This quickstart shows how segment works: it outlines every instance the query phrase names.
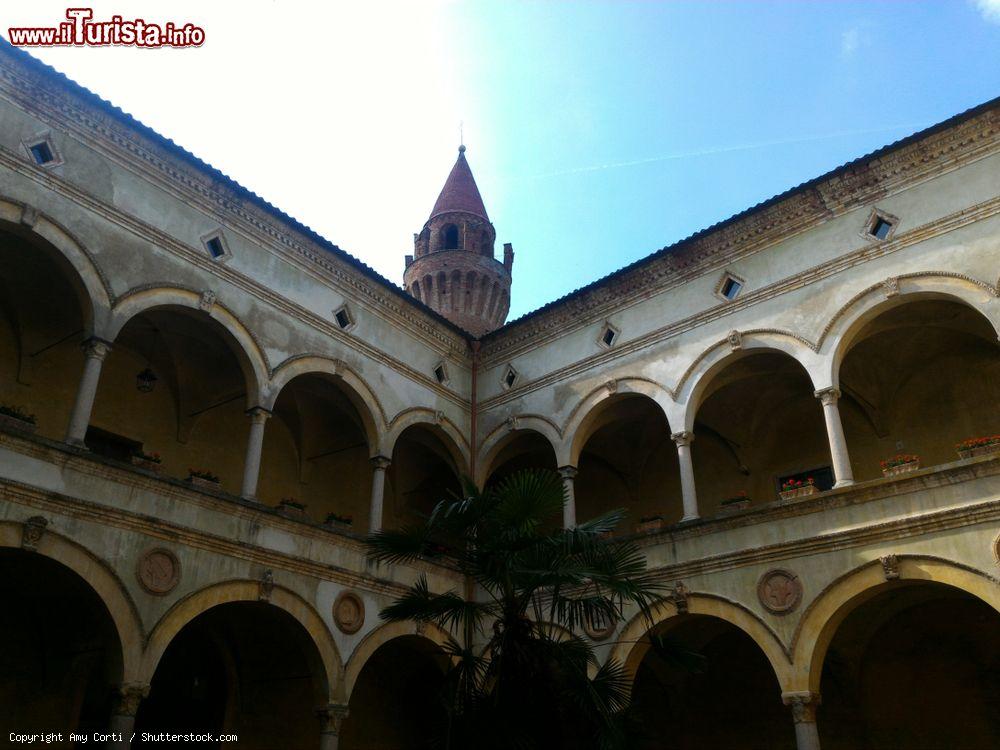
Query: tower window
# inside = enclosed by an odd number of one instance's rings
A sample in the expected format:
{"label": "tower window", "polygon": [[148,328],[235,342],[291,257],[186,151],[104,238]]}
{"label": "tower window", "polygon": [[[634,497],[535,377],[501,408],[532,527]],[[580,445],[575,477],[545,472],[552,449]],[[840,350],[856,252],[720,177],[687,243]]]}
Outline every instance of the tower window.
{"label": "tower window", "polygon": [[217,237],[213,237],[206,241],[206,246],[213,258],[218,258],[225,254],[225,251],[222,245],[221,240]]}
{"label": "tower window", "polygon": [[447,225],[444,229],[444,240],[443,249],[447,250],[454,249],[458,249],[459,245],[459,236],[458,227],[455,225]]}

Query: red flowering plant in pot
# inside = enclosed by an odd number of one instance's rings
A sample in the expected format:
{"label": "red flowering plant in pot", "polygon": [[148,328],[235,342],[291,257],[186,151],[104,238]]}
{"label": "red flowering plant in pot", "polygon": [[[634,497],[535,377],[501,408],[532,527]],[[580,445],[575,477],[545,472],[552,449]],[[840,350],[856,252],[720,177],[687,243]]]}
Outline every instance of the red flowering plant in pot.
{"label": "red flowering plant in pot", "polygon": [[817,493],[818,489],[815,484],[815,479],[811,476],[804,479],[791,478],[783,481],[779,493],[780,499],[787,500],[807,496]]}
{"label": "red flowering plant in pot", "polygon": [[278,510],[294,516],[304,516],[307,505],[306,504],[293,497],[285,497],[280,500],[278,507]]}
{"label": "red flowering plant in pot", "polygon": [[913,454],[898,454],[879,463],[884,477],[892,477],[911,472],[920,469],[920,456]]}
{"label": "red flowering plant in pot", "polygon": [[966,439],[956,445],[956,449],[962,459],[995,453],[1000,453],[1000,435],[989,436]]}
{"label": "red flowering plant in pot", "polygon": [[159,453],[146,453],[141,450],[137,450],[131,456],[131,463],[135,466],[152,472],[159,473],[162,467],[162,459]]}
{"label": "red flowering plant in pot", "polygon": [[332,512],[327,514],[324,523],[329,526],[338,527],[350,527],[353,523],[353,517],[349,515],[342,515]]}

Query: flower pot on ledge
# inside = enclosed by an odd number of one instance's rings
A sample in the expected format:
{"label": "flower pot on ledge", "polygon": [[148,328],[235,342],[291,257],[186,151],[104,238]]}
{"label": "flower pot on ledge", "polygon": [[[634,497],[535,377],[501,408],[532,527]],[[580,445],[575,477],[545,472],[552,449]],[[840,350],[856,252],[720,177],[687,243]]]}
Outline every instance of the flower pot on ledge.
{"label": "flower pot on ledge", "polygon": [[818,488],[813,484],[782,491],[779,491],[779,498],[784,501],[796,499],[813,495],[819,492]]}
{"label": "flower pot on ledge", "polygon": [[4,414],[0,414],[0,429],[18,431],[33,434],[35,433],[37,425],[33,422],[27,419],[23,419],[10,415]]}
{"label": "flower pot on ledge", "polygon": [[667,524],[665,520],[661,518],[654,518],[638,522],[635,527],[635,533],[640,534],[649,533],[660,530],[666,527]]}
{"label": "flower pot on ledge", "polygon": [[194,486],[200,488],[218,491],[220,488],[220,481],[217,479],[211,479],[204,477],[192,475],[188,475],[187,481]]}
{"label": "flower pot on ledge", "polygon": [[917,460],[889,467],[887,467],[882,469],[883,476],[886,478],[890,478],[919,470],[921,468],[920,461]]}
{"label": "flower pot on ledge", "polygon": [[958,450],[959,458],[966,459],[986,455],[996,454],[1000,453],[1000,442],[997,442]]}
{"label": "flower pot on ledge", "polygon": [[306,518],[306,505],[297,501],[285,498],[281,500],[277,508],[278,511],[286,515],[298,518]]}
{"label": "flower pot on ledge", "polygon": [[131,463],[138,468],[158,474],[161,472],[162,465],[161,462],[156,461],[140,456],[133,455],[131,458]]}
{"label": "flower pot on ledge", "polygon": [[324,521],[324,525],[332,529],[342,531],[351,529],[353,524],[353,519],[350,517],[342,516],[332,513],[327,515]]}

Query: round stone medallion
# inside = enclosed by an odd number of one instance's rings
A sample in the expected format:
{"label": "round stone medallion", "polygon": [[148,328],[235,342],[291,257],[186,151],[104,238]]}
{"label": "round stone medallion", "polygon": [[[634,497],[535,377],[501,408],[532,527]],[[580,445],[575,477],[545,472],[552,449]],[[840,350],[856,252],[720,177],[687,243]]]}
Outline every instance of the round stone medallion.
{"label": "round stone medallion", "polygon": [[179,581],[181,572],[179,560],[173,552],[164,548],[155,548],[144,553],[138,562],[137,571],[137,577],[140,584],[147,592],[157,595],[165,595],[174,589]]}
{"label": "round stone medallion", "polygon": [[769,612],[776,614],[786,614],[794,610],[800,603],[803,591],[801,582],[796,574],[784,569],[774,569],[764,574],[758,584],[758,596],[761,603]]}
{"label": "round stone medallion", "polygon": [[615,632],[616,624],[615,620],[597,618],[596,622],[593,618],[586,618],[584,626],[584,630],[590,639],[596,641],[602,641],[607,639]]}
{"label": "round stone medallion", "polygon": [[993,552],[996,564],[1000,566],[1000,534],[998,534],[994,541],[993,546]]}
{"label": "round stone medallion", "polygon": [[346,634],[356,633],[362,627],[365,617],[364,603],[358,595],[352,592],[346,591],[340,593],[333,604],[333,619],[339,630]]}

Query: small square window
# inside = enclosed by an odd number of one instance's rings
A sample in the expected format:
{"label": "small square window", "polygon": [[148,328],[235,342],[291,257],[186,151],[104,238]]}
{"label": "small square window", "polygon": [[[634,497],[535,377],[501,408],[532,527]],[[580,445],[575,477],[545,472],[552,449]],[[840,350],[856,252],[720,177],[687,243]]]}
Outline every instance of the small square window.
{"label": "small square window", "polygon": [[226,239],[221,229],[219,229],[202,236],[201,240],[205,249],[213,260],[223,262],[228,261],[231,255]]}
{"label": "small square window", "polygon": [[221,240],[217,237],[212,237],[206,241],[206,246],[213,258],[217,258],[222,257],[225,253],[225,249],[222,244]]}
{"label": "small square window", "polygon": [[726,279],[722,287],[721,292],[722,296],[729,300],[735,299],[742,289],[742,284],[731,277]]}
{"label": "small square window", "polygon": [[722,276],[717,283],[714,293],[720,299],[727,301],[731,301],[737,298],[745,287],[745,281],[740,277],[727,270]]}
{"label": "small square window", "polygon": [[890,233],[893,225],[888,221],[881,217],[876,217],[871,229],[871,234],[875,237],[881,240],[886,239]]}
{"label": "small square window", "polygon": [[36,163],[40,165],[45,165],[53,162],[55,158],[51,147],[47,141],[41,141],[30,146],[29,149]]}
{"label": "small square window", "polygon": [[448,371],[446,365],[442,362],[434,367],[434,375],[436,380],[441,384],[447,383],[449,379]]}
{"label": "small square window", "polygon": [[616,336],[613,330],[609,329],[606,329],[602,338],[604,343],[609,346],[613,343]]}
{"label": "small square window", "polygon": [[505,388],[508,389],[512,388],[517,381],[518,375],[512,366],[508,365],[503,376],[502,381]]}
{"label": "small square window", "polygon": [[341,330],[347,330],[354,326],[355,321],[347,305],[345,305],[334,311],[333,316],[336,323]]}
{"label": "small square window", "polygon": [[599,345],[605,348],[610,348],[617,342],[620,332],[618,328],[606,321],[602,327],[596,340]]}

